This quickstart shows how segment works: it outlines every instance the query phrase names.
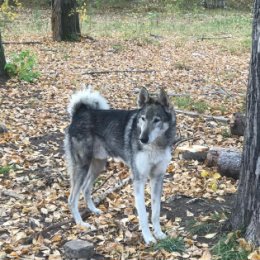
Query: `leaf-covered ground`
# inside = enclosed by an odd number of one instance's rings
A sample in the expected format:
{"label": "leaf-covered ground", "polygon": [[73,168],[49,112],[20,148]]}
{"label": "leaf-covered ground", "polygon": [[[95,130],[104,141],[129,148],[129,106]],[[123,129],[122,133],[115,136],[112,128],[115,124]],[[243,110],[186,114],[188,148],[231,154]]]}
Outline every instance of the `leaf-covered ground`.
{"label": "leaf-covered ground", "polygon": [[[63,150],[64,129],[69,125],[69,119],[66,109],[70,95],[84,84],[90,84],[107,98],[113,108],[131,109],[136,107],[136,96],[140,87],[145,86],[152,92],[156,93],[161,86],[172,95],[189,95],[194,101],[207,102],[203,114],[221,115],[231,119],[232,113],[243,110],[248,74],[249,50],[232,52],[209,40],[202,41],[194,39],[184,40],[170,35],[166,37],[158,37],[150,43],[133,40],[129,41],[116,37],[98,37],[93,40],[84,37],[80,43],[52,42],[50,35],[46,36],[11,35],[5,34],[4,40],[13,42],[22,41],[38,41],[42,44],[5,44],[6,55],[26,49],[37,55],[41,77],[34,83],[26,83],[13,78],[1,85],[0,100],[1,107],[0,122],[4,123],[10,131],[0,136],[0,166],[12,166],[7,172],[0,174],[0,190],[2,191],[0,199],[0,259],[62,259],[63,252],[62,245],[69,240],[79,238],[89,240],[95,244],[97,254],[110,259],[200,259],[203,254],[206,259],[210,242],[215,235],[209,231],[205,238],[207,242],[200,242],[199,236],[190,231],[184,218],[169,213],[176,194],[204,200],[213,199],[221,203],[225,201],[225,196],[236,191],[236,184],[234,180],[223,177],[214,179],[215,174],[201,175],[202,170],[214,173],[216,169],[207,169],[204,165],[194,161],[183,161],[175,154],[166,174],[164,185],[162,219],[162,227],[170,236],[183,238],[185,243],[185,251],[169,253],[165,250],[153,249],[145,246],[138,227],[131,184],[108,196],[98,207],[105,212],[99,216],[88,214],[87,221],[96,226],[96,231],[84,230],[73,223],[67,204],[69,192],[69,177],[66,171]],[[230,137],[228,126],[220,123],[205,121],[203,117],[193,118],[178,114],[178,135],[199,137],[194,143],[203,145],[242,148],[242,137]],[[111,160],[107,171],[102,173],[96,184],[94,197],[98,197],[103,191],[113,187],[117,180],[127,178],[130,173],[122,164]],[[147,70],[147,73],[112,73],[116,70]],[[213,216],[202,212],[199,220],[204,221]],[[106,74],[87,74],[94,71],[112,71]],[[189,218],[196,214],[190,209],[185,212]],[[98,190],[109,175],[114,175]],[[63,225],[56,227],[52,224],[65,221]],[[80,205],[81,209],[86,208],[82,198]],[[151,205],[147,195],[147,207]]]}

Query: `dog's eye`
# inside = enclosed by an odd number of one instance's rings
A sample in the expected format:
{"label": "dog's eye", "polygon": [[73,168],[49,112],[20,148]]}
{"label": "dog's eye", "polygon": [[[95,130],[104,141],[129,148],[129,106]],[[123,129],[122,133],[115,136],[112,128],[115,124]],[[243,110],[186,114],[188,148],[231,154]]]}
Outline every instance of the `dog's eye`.
{"label": "dog's eye", "polygon": [[154,118],[153,122],[156,123],[157,123],[161,120],[158,118]]}
{"label": "dog's eye", "polygon": [[142,121],[145,121],[145,116],[141,116]]}

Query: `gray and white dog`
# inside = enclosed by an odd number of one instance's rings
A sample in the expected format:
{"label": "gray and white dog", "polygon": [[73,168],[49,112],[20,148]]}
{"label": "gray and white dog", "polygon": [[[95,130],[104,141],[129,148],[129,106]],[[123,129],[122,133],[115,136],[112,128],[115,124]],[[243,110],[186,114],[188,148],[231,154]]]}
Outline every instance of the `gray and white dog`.
{"label": "gray and white dog", "polygon": [[[146,89],[142,88],[139,93],[138,102],[139,109],[133,110],[122,110],[110,109],[107,100],[98,93],[87,89],[78,92],[72,95],[68,108],[71,118],[71,123],[66,134],[65,141],[66,158],[71,179],[71,190],[68,203],[76,223],[90,228],[90,224],[83,222],[78,209],[78,203],[80,191],[83,192],[88,208],[93,212],[97,214],[102,213],[95,206],[91,197],[91,191],[94,181],[106,165],[107,157],[120,157],[130,168],[133,175],[133,182],[135,198],[135,204],[138,214],[140,227],[146,244],[153,243],[158,239],[162,239],[167,236],[162,232],[160,225],[160,211],[161,197],[164,173],[171,159],[171,147],[175,139],[176,125],[176,118],[174,110],[170,103],[165,91],[161,89],[159,95],[155,98],[151,97]],[[150,179],[151,191],[152,222],[154,231],[154,237],[149,229],[145,201],[144,191],[146,182],[148,178]]]}

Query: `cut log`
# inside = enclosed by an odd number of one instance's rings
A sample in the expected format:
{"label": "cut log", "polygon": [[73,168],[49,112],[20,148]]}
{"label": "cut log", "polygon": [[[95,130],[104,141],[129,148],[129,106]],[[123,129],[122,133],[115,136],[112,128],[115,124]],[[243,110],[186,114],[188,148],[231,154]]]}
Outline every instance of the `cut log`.
{"label": "cut log", "polygon": [[232,120],[230,124],[230,131],[232,135],[244,136],[244,133],[246,125],[246,116],[243,114],[239,112],[235,113],[234,112]]}
{"label": "cut log", "polygon": [[228,149],[217,147],[212,147],[208,152],[206,161],[206,165],[209,167],[216,166],[219,173],[223,176],[231,177],[231,178],[235,179],[239,179],[240,170],[242,154],[240,151],[233,149]]}
{"label": "cut log", "polygon": [[72,240],[68,242],[64,245],[64,249],[65,255],[68,259],[82,259],[80,258],[87,260],[91,259],[94,253],[94,245],[91,243],[90,242],[78,239],[74,240]]}
{"label": "cut log", "polygon": [[176,148],[176,152],[177,154],[181,154],[182,158],[186,160],[196,160],[201,162],[205,161],[206,157],[207,157],[207,153],[209,149],[207,146],[195,145],[185,145],[187,146],[178,147]]}

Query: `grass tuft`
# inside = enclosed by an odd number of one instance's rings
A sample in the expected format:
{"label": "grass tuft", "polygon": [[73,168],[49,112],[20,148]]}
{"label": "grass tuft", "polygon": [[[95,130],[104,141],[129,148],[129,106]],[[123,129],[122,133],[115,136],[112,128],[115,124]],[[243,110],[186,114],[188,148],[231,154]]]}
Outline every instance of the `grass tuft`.
{"label": "grass tuft", "polygon": [[204,101],[200,100],[196,101],[192,100],[190,96],[185,96],[187,97],[175,97],[174,99],[174,103],[179,109],[183,109],[194,110],[198,112],[199,113],[203,113],[209,108],[208,104]]}
{"label": "grass tuft", "polygon": [[1,166],[0,169],[0,175],[4,175],[9,173],[9,172],[13,167],[9,165],[5,166]]}
{"label": "grass tuft", "polygon": [[161,240],[154,246],[154,250],[158,250],[163,249],[168,252],[184,252],[185,250],[185,244],[183,240],[183,238],[179,237],[175,238],[168,238]]}
{"label": "grass tuft", "polygon": [[238,237],[235,233],[234,234],[230,234],[226,236],[221,238],[218,242],[212,249],[212,251],[213,255],[217,257],[217,259],[224,260],[243,260],[248,259],[248,256],[250,252],[240,247],[238,241],[237,242]]}

